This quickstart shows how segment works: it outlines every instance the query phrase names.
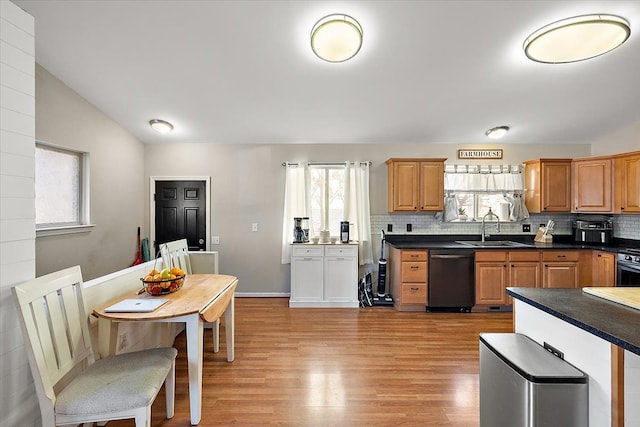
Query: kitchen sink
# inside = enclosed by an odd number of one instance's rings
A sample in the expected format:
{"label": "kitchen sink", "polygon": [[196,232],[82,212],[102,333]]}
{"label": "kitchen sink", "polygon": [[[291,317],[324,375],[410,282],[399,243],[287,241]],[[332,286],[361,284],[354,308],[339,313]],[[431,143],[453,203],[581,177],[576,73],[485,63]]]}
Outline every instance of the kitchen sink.
{"label": "kitchen sink", "polygon": [[478,241],[455,241],[457,243],[470,246],[483,247],[525,247],[530,245],[522,243],[512,241],[504,240],[500,240],[498,241],[484,241],[486,242]]}

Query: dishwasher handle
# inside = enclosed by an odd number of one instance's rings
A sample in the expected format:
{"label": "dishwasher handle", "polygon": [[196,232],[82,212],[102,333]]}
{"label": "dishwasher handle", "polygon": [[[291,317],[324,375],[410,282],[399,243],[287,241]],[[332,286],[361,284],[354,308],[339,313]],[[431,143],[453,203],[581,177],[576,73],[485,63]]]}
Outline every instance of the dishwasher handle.
{"label": "dishwasher handle", "polygon": [[447,255],[443,254],[440,254],[436,255],[430,255],[430,258],[435,259],[455,259],[468,258],[472,258],[475,256],[472,254],[469,255],[465,254],[455,254]]}

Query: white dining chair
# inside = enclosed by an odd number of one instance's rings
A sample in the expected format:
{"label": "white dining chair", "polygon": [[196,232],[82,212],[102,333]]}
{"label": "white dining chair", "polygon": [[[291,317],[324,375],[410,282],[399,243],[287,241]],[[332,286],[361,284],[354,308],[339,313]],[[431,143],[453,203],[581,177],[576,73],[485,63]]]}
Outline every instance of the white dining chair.
{"label": "white dining chair", "polygon": [[[163,267],[167,268],[176,267],[180,268],[188,274],[218,274],[218,263],[217,252],[204,252],[200,251],[190,253],[188,249],[188,243],[186,239],[178,240],[164,243],[159,246]],[[220,318],[213,322],[205,322],[205,326],[210,325],[213,331],[213,349],[214,353],[219,352],[219,340]],[[199,265],[200,269],[192,268],[191,256],[197,257],[204,254],[206,256],[213,255],[211,262],[196,264],[194,261],[193,265]]]}
{"label": "white dining chair", "polygon": [[149,427],[151,422],[151,406],[161,388],[165,383],[167,419],[174,416],[175,379],[175,360],[177,353],[176,348],[159,348],[122,354],[95,360],[82,291],[83,283],[80,267],[76,266],[31,280],[12,288],[30,366],[39,402],[43,426],[54,426],[134,418],[136,427]]}

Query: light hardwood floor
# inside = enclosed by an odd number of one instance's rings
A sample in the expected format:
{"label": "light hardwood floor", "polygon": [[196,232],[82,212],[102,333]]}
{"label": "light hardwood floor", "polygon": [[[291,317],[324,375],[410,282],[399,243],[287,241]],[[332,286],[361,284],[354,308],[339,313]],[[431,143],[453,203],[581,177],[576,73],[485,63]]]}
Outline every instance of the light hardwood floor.
{"label": "light hardwood floor", "polygon": [[[402,313],[389,308],[343,309],[288,309],[288,298],[236,298],[235,362],[227,363],[224,333],[222,329],[220,352],[214,355],[210,350],[211,330],[205,330],[203,414],[200,426],[254,425],[301,426],[477,426],[479,422],[478,386],[479,372],[478,333],[483,332],[512,332],[512,313]],[[153,407],[153,426],[189,426],[189,406],[184,334],[180,334],[174,344],[179,350],[176,373],[176,413],[173,419],[165,420],[164,391],[160,393]],[[109,422],[108,427],[135,425],[132,420]]]}

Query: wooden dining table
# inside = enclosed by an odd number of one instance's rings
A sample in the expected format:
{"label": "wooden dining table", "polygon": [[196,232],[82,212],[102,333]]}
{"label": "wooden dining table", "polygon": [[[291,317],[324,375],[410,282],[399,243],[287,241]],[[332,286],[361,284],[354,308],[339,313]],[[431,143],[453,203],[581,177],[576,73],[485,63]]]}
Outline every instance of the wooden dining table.
{"label": "wooden dining table", "polygon": [[[116,323],[133,321],[148,322],[183,322],[186,326],[186,333],[191,424],[196,425],[200,422],[202,409],[203,322],[214,322],[224,314],[226,335],[227,359],[231,363],[234,359],[234,294],[238,281],[234,276],[214,274],[192,274],[187,276],[181,289],[176,292],[159,297],[146,294],[128,294],[95,309],[94,313],[98,318],[98,329],[99,351],[101,357],[114,354],[116,350],[118,329]],[[152,312],[143,313],[121,312],[105,312],[105,309],[120,301],[133,298],[137,299],[154,298],[166,298],[168,302]]]}

